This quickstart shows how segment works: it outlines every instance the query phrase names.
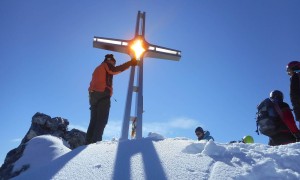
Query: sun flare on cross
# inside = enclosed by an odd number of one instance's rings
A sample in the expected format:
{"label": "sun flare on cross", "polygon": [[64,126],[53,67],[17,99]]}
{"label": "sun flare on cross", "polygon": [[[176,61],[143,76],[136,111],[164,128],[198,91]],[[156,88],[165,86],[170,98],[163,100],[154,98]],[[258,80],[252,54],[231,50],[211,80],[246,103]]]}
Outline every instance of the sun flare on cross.
{"label": "sun flare on cross", "polygon": [[134,51],[135,55],[135,58],[138,60],[140,60],[142,54],[146,51],[143,45],[144,45],[143,42],[144,41],[140,39],[136,39],[138,40],[135,40],[133,44],[132,44],[130,48]]}

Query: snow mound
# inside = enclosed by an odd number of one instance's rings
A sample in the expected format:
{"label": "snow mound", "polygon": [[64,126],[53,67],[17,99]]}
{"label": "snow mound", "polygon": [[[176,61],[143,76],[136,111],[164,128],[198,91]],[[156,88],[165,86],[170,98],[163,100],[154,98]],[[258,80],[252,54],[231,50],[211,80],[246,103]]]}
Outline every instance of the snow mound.
{"label": "snow mound", "polygon": [[171,179],[212,179],[216,180],[233,179],[241,179],[245,180],[260,179],[300,179],[300,143],[291,144],[273,147],[261,144],[247,144],[239,143],[227,144],[210,141],[197,141],[185,138],[164,138],[158,134],[154,133],[148,137],[136,140],[116,141],[104,141],[84,146],[79,147],[71,151],[67,148],[62,140],[51,136],[43,136],[32,139],[28,144],[23,155],[16,165],[16,169],[25,164],[30,164],[29,168],[14,179],[88,179],[120,179],[124,180],[139,179],[158,179],[162,180]]}
{"label": "snow mound", "polygon": [[54,160],[63,155],[71,151],[67,146],[68,146],[67,142],[60,138],[55,137],[55,136],[48,135],[44,135],[42,136],[38,136],[34,138],[33,138],[28,142],[21,158],[16,162],[14,166],[13,171],[17,171],[21,169],[24,165],[26,165],[30,164],[30,168],[33,169],[42,166],[44,166],[50,163]]}

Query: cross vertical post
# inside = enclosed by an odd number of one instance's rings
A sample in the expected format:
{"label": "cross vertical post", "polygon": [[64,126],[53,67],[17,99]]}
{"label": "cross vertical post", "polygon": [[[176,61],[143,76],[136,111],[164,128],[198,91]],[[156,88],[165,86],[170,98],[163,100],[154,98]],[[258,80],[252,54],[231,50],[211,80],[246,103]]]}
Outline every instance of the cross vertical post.
{"label": "cross vertical post", "polygon": [[[142,127],[143,99],[143,57],[140,57],[138,66],[137,79],[137,84],[138,85],[134,86],[135,68],[136,67],[131,67],[130,78],[127,95],[125,110],[122,128],[122,132],[120,140],[124,140],[128,139],[128,135],[129,125],[130,120],[135,121],[136,125],[136,139],[141,139],[142,137]],[[139,37],[143,39],[144,39],[145,29],[145,11],[144,13],[138,12],[136,27],[135,37]],[[136,96],[135,111],[134,116],[130,116],[132,104],[132,96],[133,92],[136,92]]]}

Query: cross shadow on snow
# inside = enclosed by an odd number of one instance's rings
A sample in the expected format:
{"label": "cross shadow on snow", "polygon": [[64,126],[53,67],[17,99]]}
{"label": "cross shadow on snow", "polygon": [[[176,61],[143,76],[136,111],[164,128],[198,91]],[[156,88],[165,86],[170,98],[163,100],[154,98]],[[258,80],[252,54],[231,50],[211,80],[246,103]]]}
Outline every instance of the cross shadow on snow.
{"label": "cross shadow on snow", "polygon": [[166,180],[167,178],[162,165],[159,158],[152,141],[151,139],[145,139],[141,140],[134,140],[119,142],[117,152],[114,169],[113,179],[116,180],[121,179],[125,180],[134,179],[138,177],[131,177],[131,171],[135,171],[129,167],[132,167],[130,163],[132,157],[138,154],[141,154],[142,158],[142,162],[144,170],[145,175],[144,179],[155,179]]}

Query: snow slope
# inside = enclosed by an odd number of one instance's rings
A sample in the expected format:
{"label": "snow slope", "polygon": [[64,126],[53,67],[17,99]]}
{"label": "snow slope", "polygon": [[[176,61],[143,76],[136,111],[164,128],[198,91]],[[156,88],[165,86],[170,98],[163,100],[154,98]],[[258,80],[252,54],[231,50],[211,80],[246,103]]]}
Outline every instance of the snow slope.
{"label": "snow slope", "polygon": [[179,180],[185,179],[189,180],[196,179],[210,179],[214,180],[235,179],[300,179],[300,143],[296,143],[282,146],[272,147],[262,144],[244,144],[240,143],[228,144],[209,141],[197,141],[185,138],[163,138],[162,136],[152,133],[149,137],[138,140],[131,140],[120,142],[112,140],[100,142],[86,146],[79,147],[71,151],[62,140],[49,135],[36,137],[29,141],[23,155],[15,164],[15,170],[27,164],[30,165],[29,169],[13,179],[46,179],[75,179],[79,180],[86,179],[111,179],[120,180],[135,179],[162,180],[166,179]]}

